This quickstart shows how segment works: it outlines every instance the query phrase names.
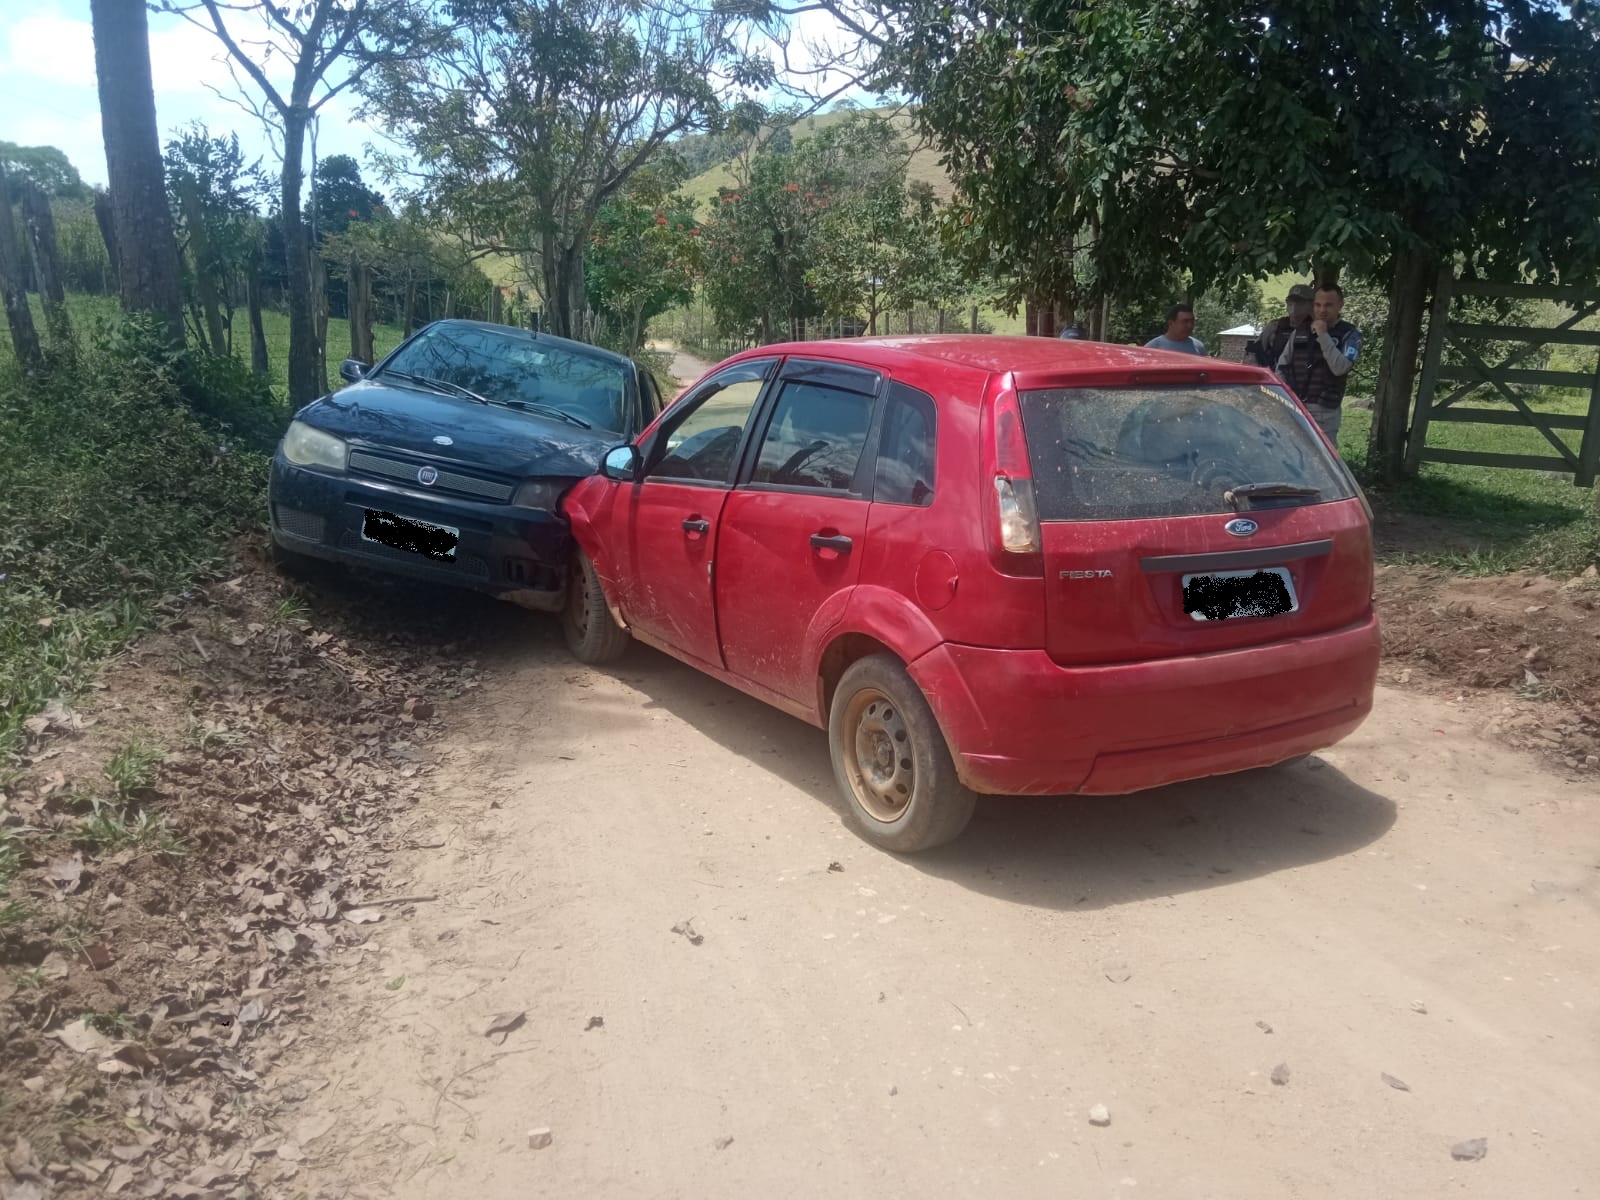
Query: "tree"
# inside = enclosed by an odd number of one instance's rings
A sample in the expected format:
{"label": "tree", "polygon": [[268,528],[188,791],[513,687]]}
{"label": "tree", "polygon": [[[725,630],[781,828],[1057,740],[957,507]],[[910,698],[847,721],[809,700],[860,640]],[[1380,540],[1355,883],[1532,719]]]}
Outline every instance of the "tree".
{"label": "tree", "polygon": [[123,307],[130,311],[150,311],[160,316],[173,343],[183,345],[184,331],[177,248],[165,192],[150,63],[146,12],[143,0],[90,0],[101,119],[119,259],[117,266]]}
{"label": "tree", "polygon": [[668,191],[672,179],[648,173],[624,196],[605,205],[598,211],[587,257],[585,277],[589,306],[613,321],[619,335],[614,339],[630,356],[638,351],[649,320],[692,299],[695,278],[700,268],[701,232],[695,217],[693,201]]}
{"label": "tree", "polygon": [[452,9],[461,26],[440,33],[445,48],[427,58],[392,64],[374,75],[366,90],[370,104],[407,143],[422,172],[419,193],[473,248],[534,260],[551,332],[581,337],[585,298],[584,259],[600,208],[621,195],[631,179],[677,134],[718,128],[724,108],[718,92],[769,78],[765,64],[746,58],[734,45],[733,30],[743,17],[704,10],[693,0],[458,0]]}
{"label": "tree", "polygon": [[10,142],[0,141],[0,166],[4,167],[15,186],[25,182],[38,186],[51,198],[83,199],[90,195],[77,170],[64,152],[53,146],[23,147]]}
{"label": "tree", "polygon": [[206,335],[215,354],[231,352],[232,317],[242,281],[261,240],[254,198],[267,189],[257,164],[246,164],[236,134],[213,138],[203,125],[194,124],[166,146],[165,164],[170,205],[184,228],[191,269],[186,279],[203,314]]}
{"label": "tree", "polygon": [[[424,50],[422,9],[410,0],[300,0],[243,7],[220,0],[201,0],[172,7],[196,24],[213,32],[228,51],[230,65],[246,74],[260,98],[252,110],[280,135],[282,152],[278,202],[283,231],[290,324],[288,387],[291,406],[306,404],[317,395],[319,348],[314,309],[313,252],[302,209],[307,135],[312,122],[332,99],[355,85],[369,69]],[[286,87],[274,82],[272,75],[282,63],[292,72]]]}
{"label": "tree", "polygon": [[1423,7],[1354,0],[1338,6],[1257,2],[1174,5],[1163,0],[888,0],[870,7],[888,30],[877,65],[923,102],[917,116],[942,149],[964,207],[1026,290],[1052,297],[1142,293],[1174,267],[1186,270],[1200,289],[1293,267],[1329,279],[1342,270],[1383,280],[1390,300],[1372,456],[1397,469],[1426,293],[1441,265],[1502,279],[1591,277],[1600,261],[1600,86],[1600,34],[1590,7],[1559,8],[1545,0],[1445,0]]}
{"label": "tree", "polygon": [[318,230],[323,233],[342,233],[352,221],[370,221],[375,210],[383,207],[383,196],[364,185],[360,168],[355,159],[347,155],[332,155],[318,163],[314,200]]}

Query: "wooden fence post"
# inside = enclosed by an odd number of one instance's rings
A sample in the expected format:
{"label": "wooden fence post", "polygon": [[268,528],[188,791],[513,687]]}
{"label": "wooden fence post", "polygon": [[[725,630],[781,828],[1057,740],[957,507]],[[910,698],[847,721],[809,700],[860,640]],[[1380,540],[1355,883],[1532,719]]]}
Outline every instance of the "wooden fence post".
{"label": "wooden fence post", "polygon": [[1406,476],[1415,476],[1418,472],[1430,420],[1453,294],[1454,278],[1453,266],[1446,262],[1439,270],[1430,314],[1427,339],[1412,419],[1405,446],[1403,471]]}
{"label": "wooden fence post", "polygon": [[56,228],[48,197],[38,185],[26,181],[21,190],[21,207],[34,266],[34,273],[45,312],[53,349],[59,352],[69,350],[72,340],[72,329],[65,305],[65,294],[61,277],[60,260]]}
{"label": "wooden fence post", "polygon": [[22,262],[16,240],[9,185],[4,167],[0,164],[0,294],[9,325],[13,347],[18,360],[25,368],[35,368],[43,364],[42,354],[22,278]]}

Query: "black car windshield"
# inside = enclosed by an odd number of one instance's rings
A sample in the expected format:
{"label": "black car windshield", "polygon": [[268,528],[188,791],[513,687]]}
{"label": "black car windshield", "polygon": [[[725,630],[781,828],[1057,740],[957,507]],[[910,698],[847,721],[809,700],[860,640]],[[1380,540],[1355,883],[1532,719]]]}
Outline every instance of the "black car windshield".
{"label": "black car windshield", "polygon": [[388,360],[376,375],[410,376],[421,387],[432,381],[469,390],[490,402],[525,409],[536,414],[541,407],[598,429],[624,434],[631,432],[626,387],[626,367],[621,363],[546,341],[489,328],[443,324],[425,330]]}

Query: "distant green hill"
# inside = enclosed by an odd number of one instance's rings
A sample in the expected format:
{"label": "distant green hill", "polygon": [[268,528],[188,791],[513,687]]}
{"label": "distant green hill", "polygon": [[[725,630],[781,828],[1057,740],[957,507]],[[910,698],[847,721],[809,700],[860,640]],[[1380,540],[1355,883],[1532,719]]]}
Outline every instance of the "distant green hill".
{"label": "distant green hill", "polygon": [[[804,118],[790,128],[791,136],[799,141],[843,121],[854,111],[876,115],[887,120],[898,130],[903,141],[911,146],[912,154],[908,167],[908,181],[928,183],[940,198],[948,197],[952,188],[933,148],[920,140],[913,127],[910,113],[903,105],[866,110],[842,108]],[[736,186],[733,155],[718,156],[680,189],[703,210],[714,200],[720,188]],[[684,139],[677,144],[686,159],[693,163],[706,158],[708,148],[717,144],[713,139],[697,136]]]}

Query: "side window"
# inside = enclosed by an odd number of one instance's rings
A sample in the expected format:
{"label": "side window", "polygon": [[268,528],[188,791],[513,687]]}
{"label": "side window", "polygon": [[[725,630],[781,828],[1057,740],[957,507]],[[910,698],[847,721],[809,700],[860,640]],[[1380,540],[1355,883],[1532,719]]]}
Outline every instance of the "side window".
{"label": "side window", "polygon": [[846,491],[851,490],[866,441],[875,402],[874,397],[815,383],[792,381],[785,383],[772,412],[752,479],[752,483]]}
{"label": "side window", "polygon": [[890,392],[885,410],[877,456],[874,498],[876,502],[921,506],[932,504],[935,483],[936,439],[935,409],[931,397],[919,391],[896,384]]}
{"label": "side window", "polygon": [[646,473],[647,478],[684,479],[727,483],[730,479],[743,432],[763,387],[766,363],[752,367],[740,367],[729,373],[736,377],[720,387],[712,380],[712,390],[693,401],[690,407],[667,428],[660,458]]}

